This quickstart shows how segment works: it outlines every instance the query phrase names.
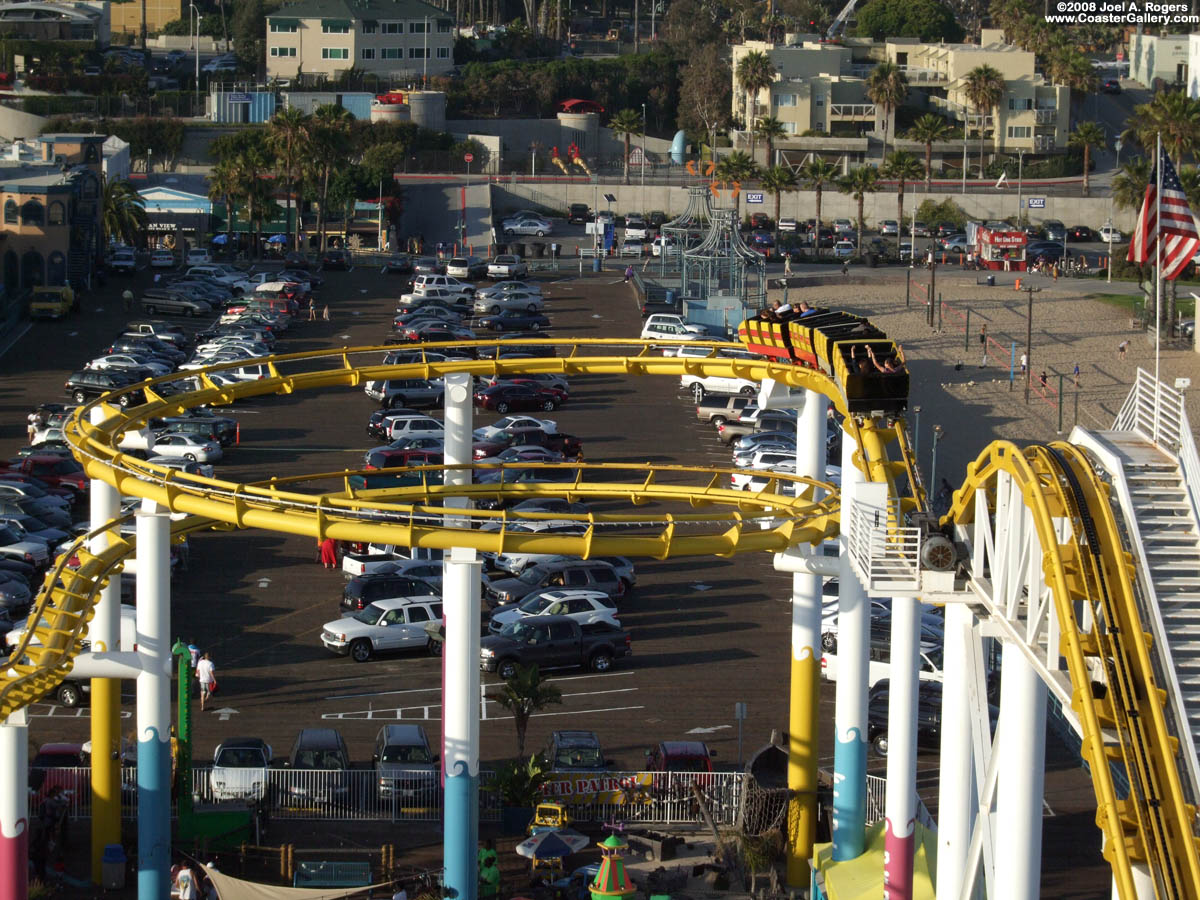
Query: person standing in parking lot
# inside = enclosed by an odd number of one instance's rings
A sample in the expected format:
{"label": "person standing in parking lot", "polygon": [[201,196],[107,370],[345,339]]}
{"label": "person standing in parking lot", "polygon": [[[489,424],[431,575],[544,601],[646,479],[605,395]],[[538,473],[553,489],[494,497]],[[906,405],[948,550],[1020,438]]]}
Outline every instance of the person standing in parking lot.
{"label": "person standing in parking lot", "polygon": [[196,666],[196,674],[199,681],[201,694],[201,711],[205,710],[206,704],[211,695],[215,682],[215,667],[208,652],[204,652]]}

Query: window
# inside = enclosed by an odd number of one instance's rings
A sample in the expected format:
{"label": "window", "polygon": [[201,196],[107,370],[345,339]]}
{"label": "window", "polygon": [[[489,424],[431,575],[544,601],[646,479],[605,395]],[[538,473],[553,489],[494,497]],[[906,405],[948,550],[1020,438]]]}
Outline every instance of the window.
{"label": "window", "polygon": [[1033,108],[1033,101],[1029,98],[1018,98],[1010,97],[1009,99],[1008,106],[1009,110],[1028,110]]}
{"label": "window", "polygon": [[1011,139],[1015,139],[1030,138],[1032,129],[1028,126],[1009,126],[1007,129],[1007,136]]}
{"label": "window", "polygon": [[32,225],[43,225],[44,221],[44,208],[41,203],[35,200],[28,200],[21,208],[21,223]]}
{"label": "window", "polygon": [[51,225],[61,225],[65,224],[65,206],[60,202],[56,201],[50,204],[48,212],[48,223]]}
{"label": "window", "polygon": [[790,134],[795,134],[797,129],[795,122],[782,122],[784,132]]}
{"label": "window", "polygon": [[445,20],[439,20],[437,23],[437,32],[440,34],[449,34],[452,30],[452,22]]}
{"label": "window", "polygon": [[377,33],[379,23],[371,21],[371,22],[364,21],[361,29],[363,34],[373,34]]}
{"label": "window", "polygon": [[297,48],[293,47],[270,47],[270,55],[273,57],[297,57]]}
{"label": "window", "polygon": [[409,59],[422,59],[430,57],[428,48],[409,48]]}
{"label": "window", "polygon": [[270,33],[297,33],[298,29],[297,25],[293,23],[285,23],[273,21],[270,24]]}
{"label": "window", "polygon": [[346,48],[322,48],[322,59],[339,60],[345,60],[349,58],[349,50]]}
{"label": "window", "polygon": [[375,60],[375,50],[371,48],[365,48],[361,50],[361,58],[364,60]]}
{"label": "window", "polygon": [[340,23],[322,23],[322,32],[326,34],[348,34],[350,29],[348,24]]}
{"label": "window", "polygon": [[384,22],[382,25],[382,32],[385,34],[401,34],[405,33],[404,22]]}
{"label": "window", "polygon": [[410,34],[423,34],[428,32],[428,22],[423,20],[424,21],[410,22],[408,30]]}
{"label": "window", "polygon": [[446,59],[450,58],[450,48],[446,47],[439,47],[436,54],[438,59]]}
{"label": "window", "polygon": [[4,212],[4,222],[7,224],[16,224],[18,221],[18,206],[14,200],[10,199],[5,203]]}
{"label": "window", "polygon": [[404,59],[404,53],[403,48],[393,48],[382,48],[380,55],[382,59]]}
{"label": "window", "polygon": [[411,624],[427,622],[430,620],[428,609],[420,606],[416,606],[408,608],[408,619]]}
{"label": "window", "polygon": [[778,107],[794,107],[796,104],[796,94],[781,94],[775,96],[775,105]]}
{"label": "window", "polygon": [[815,98],[815,106],[818,108],[822,108],[824,105],[824,98],[820,97]]}

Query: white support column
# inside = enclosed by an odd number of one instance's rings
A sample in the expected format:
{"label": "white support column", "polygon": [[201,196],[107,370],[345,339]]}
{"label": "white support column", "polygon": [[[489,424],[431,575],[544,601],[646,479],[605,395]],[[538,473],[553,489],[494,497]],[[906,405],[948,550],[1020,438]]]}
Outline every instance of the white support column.
{"label": "white support column", "polygon": [[996,897],[1035,897],[1039,895],[1041,859],[1046,709],[1046,687],[1019,647],[1011,643],[1005,645],[1002,658],[1000,715],[997,752],[998,768],[996,827]]}
{"label": "white support column", "polygon": [[973,614],[967,604],[951,603],[945,608],[944,677],[942,691],[938,818],[937,889],[939,900],[959,900],[975,811],[976,788],[974,782],[969,694],[968,690]]}
{"label": "white support column", "polygon": [[[1155,900],[1156,895],[1154,882],[1147,865],[1143,863],[1133,863],[1131,869],[1135,891],[1136,900]],[[1113,880],[1112,895],[1113,900],[1122,900],[1115,879]]]}
{"label": "white support column", "polygon": [[[822,575],[793,571],[791,635],[790,704],[788,763],[788,785],[792,793],[788,817],[787,884],[794,888],[802,888],[810,884],[809,865],[816,833],[818,764],[820,658],[819,653],[822,610]],[[824,480],[826,467],[827,397],[809,390],[797,420],[796,469],[797,475]],[[801,554],[812,555],[812,547],[803,546]]]}
{"label": "white support column", "polygon": [[28,742],[27,714],[24,708],[9,715],[0,725],[0,900],[26,900],[28,893],[29,848]]}
{"label": "white support column", "polygon": [[[445,635],[443,650],[443,701],[444,845],[445,885],[461,900],[473,900],[477,895],[478,800],[480,687],[479,644],[481,564],[474,549],[454,547],[444,559],[443,596]],[[471,463],[473,435],[472,377],[464,372],[445,375],[444,411],[445,431],[444,461],[447,465]],[[446,484],[470,484],[471,470],[446,472]],[[471,502],[464,498],[450,498],[446,507],[468,508]],[[463,517],[446,516],[447,524],[464,526]]]}
{"label": "white support column", "polygon": [[[851,564],[845,526],[839,539],[840,560],[835,721],[835,761],[833,831],[833,858],[839,861],[857,858],[864,852],[866,820],[867,696],[869,654],[870,604]],[[841,494],[843,524],[848,520],[846,499],[863,479],[853,460],[857,443],[844,433],[842,440]]]}
{"label": "white support column", "polygon": [[171,690],[170,617],[170,519],[166,510],[146,499],[137,515],[137,601],[136,620],[138,652],[142,662],[142,672],[137,676],[138,805],[138,900],[160,900],[168,895],[170,887],[170,715]]}
{"label": "white support column", "polygon": [[[90,688],[92,761],[91,872],[93,883],[100,883],[102,854],[107,845],[121,843],[120,794],[120,762],[116,753],[120,740],[120,681],[113,678],[92,678]],[[120,650],[120,574],[114,574],[98,594],[89,628],[90,642],[94,651],[109,652]],[[89,485],[90,525],[93,530],[117,518],[120,511],[119,492],[101,479],[91,479]],[[90,539],[89,551],[100,554],[110,546],[108,533]],[[106,415],[98,406],[90,411],[91,424],[100,424]],[[108,752],[97,752],[101,748],[108,748]]]}
{"label": "white support column", "polygon": [[884,864],[884,896],[892,900],[911,900],[913,893],[913,873],[915,842],[918,684],[920,661],[919,650],[921,607],[915,596],[894,597],[891,604],[891,633],[887,773],[885,808],[886,822]]}

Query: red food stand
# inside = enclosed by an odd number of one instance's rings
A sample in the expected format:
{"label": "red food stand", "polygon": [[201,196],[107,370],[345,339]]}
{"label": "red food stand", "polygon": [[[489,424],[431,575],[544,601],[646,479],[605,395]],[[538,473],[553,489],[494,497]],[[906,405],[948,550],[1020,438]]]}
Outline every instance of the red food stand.
{"label": "red food stand", "polygon": [[1025,247],[1027,242],[1027,236],[1022,231],[994,230],[982,227],[977,229],[975,252],[976,258],[984,268],[991,270],[1026,271]]}

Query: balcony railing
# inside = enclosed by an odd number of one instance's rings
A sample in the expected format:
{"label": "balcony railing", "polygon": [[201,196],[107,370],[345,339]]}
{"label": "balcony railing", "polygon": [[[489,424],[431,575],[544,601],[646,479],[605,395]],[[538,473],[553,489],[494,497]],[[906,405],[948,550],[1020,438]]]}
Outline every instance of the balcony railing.
{"label": "balcony railing", "polygon": [[1049,135],[1036,135],[1034,138],[1034,150],[1037,152],[1049,152],[1054,150],[1056,146],[1054,137]]}
{"label": "balcony railing", "polygon": [[875,119],[875,104],[830,104],[830,119]]}
{"label": "balcony railing", "polygon": [[1045,108],[1035,110],[1035,125],[1056,125],[1058,118],[1058,110],[1054,108]]}
{"label": "balcony railing", "polygon": [[[927,84],[944,83],[948,81],[948,76],[940,70],[916,66],[903,65],[898,67],[905,76],[910,84]],[[876,68],[878,64],[850,65],[846,73],[854,77],[865,78]]]}

